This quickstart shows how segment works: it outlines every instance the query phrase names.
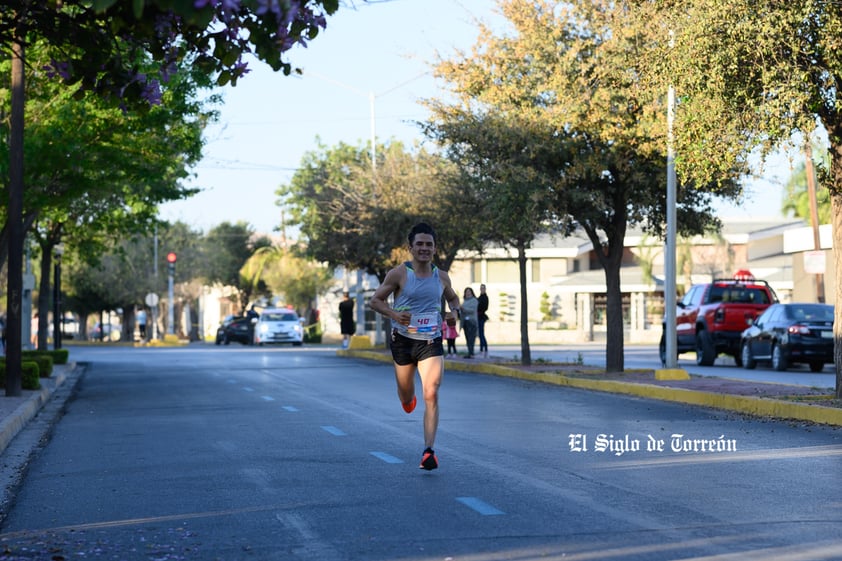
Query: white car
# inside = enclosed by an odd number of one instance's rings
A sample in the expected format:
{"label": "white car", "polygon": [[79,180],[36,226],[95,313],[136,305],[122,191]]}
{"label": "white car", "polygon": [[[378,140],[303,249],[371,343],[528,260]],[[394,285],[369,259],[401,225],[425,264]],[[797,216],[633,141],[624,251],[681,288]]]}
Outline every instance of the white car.
{"label": "white car", "polygon": [[287,308],[267,308],[261,312],[254,329],[254,342],[258,345],[281,343],[292,343],[295,347],[303,344],[303,331],[302,320],[294,310]]}

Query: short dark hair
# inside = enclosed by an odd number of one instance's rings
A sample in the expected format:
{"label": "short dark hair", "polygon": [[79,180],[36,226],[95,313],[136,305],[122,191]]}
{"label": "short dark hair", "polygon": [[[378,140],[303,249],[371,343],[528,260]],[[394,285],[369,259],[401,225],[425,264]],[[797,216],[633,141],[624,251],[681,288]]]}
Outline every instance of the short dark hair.
{"label": "short dark hair", "polygon": [[428,234],[432,236],[435,244],[436,240],[436,234],[433,228],[427,223],[422,222],[415,225],[410,231],[408,237],[410,247],[414,242],[415,236],[418,234]]}

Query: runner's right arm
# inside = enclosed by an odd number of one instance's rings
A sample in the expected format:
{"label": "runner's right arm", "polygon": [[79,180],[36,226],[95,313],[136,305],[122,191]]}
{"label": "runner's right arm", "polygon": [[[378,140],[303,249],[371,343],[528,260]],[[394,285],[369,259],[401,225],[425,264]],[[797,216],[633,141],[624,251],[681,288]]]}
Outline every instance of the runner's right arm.
{"label": "runner's right arm", "polygon": [[383,282],[376,290],[370,301],[369,306],[371,309],[387,318],[394,320],[403,325],[409,325],[411,318],[411,314],[409,311],[397,312],[390,307],[387,301],[389,296],[399,291],[401,286],[402,273],[405,274],[401,265],[389,271],[386,276]]}

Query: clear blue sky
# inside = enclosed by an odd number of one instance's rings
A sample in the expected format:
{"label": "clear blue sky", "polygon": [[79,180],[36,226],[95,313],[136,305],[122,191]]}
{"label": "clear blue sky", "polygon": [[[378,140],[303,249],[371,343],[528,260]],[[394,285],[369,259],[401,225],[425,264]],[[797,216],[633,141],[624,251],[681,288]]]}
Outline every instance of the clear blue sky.
{"label": "clear blue sky", "polygon": [[[205,231],[222,222],[248,221],[258,232],[271,233],[281,222],[281,209],[276,203],[275,190],[290,179],[305,152],[317,149],[317,137],[329,147],[343,141],[352,144],[369,141],[371,133],[370,92],[375,94],[375,131],[380,142],[394,138],[409,144],[425,140],[414,122],[424,120],[426,113],[417,100],[441,95],[442,91],[427,71],[437,52],[447,56],[457,48],[469,50],[477,37],[476,18],[501,26],[494,0],[393,0],[368,3],[355,0],[356,9],[343,8],[328,20],[328,28],[305,49],[296,46],[289,59],[304,70],[304,77],[285,76],[256,61],[250,64],[252,71],[235,86],[221,89],[225,100],[219,123],[206,131],[205,157],[196,170],[198,176],[188,184],[204,191],[189,200],[163,206],[162,218],[181,221]],[[770,182],[756,183],[744,206],[722,206],[722,216],[777,216],[781,197],[779,185],[787,180],[788,170],[779,166],[769,172]]]}

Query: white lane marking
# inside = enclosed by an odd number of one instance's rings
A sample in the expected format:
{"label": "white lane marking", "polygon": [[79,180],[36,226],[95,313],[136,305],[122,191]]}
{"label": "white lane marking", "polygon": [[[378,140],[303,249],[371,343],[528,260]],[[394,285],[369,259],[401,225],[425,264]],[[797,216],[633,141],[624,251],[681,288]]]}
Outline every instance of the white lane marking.
{"label": "white lane marking", "polygon": [[332,426],[322,426],[321,428],[327,432],[333,435],[338,436],[346,436],[346,433],[336,427]]}
{"label": "white lane marking", "polygon": [[265,401],[270,402],[275,401],[275,398],[265,395],[260,397]]}
{"label": "white lane marking", "polygon": [[375,451],[371,451],[370,454],[375,457],[387,463],[392,464],[396,464],[405,463],[401,459],[386,453],[382,452]]}
{"label": "white lane marking", "polygon": [[282,408],[287,411],[292,412],[298,412],[299,410],[299,409],[293,406],[288,406],[283,406]]}
{"label": "white lane marking", "polygon": [[243,390],[247,392],[254,392],[255,390],[253,388],[249,387],[243,387]]}
{"label": "white lane marking", "polygon": [[456,500],[461,503],[482,515],[486,516],[489,515],[502,515],[506,513],[475,497],[457,497]]}

